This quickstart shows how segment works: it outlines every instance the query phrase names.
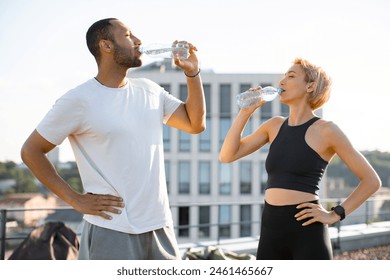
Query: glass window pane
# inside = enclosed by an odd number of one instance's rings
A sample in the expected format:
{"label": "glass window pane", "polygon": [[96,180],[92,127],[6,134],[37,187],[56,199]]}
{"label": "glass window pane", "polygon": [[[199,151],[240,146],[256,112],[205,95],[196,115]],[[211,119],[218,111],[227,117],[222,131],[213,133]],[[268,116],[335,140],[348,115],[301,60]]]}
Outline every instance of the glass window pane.
{"label": "glass window pane", "polygon": [[206,109],[206,116],[210,116],[211,114],[211,110],[212,106],[211,101],[211,85],[209,84],[204,84],[203,86],[205,99]]}
{"label": "glass window pane", "polygon": [[230,195],[231,193],[231,164],[226,164],[220,163],[219,167],[219,193],[222,195]]}
{"label": "glass window pane", "polygon": [[244,84],[240,84],[240,93],[244,92],[250,89],[251,87],[252,89],[252,85],[250,83],[246,83]]}
{"label": "glass window pane", "polygon": [[164,88],[166,91],[170,93],[171,89],[171,85],[169,84],[160,84],[160,86]]}
{"label": "glass window pane", "polygon": [[264,122],[272,117],[272,103],[270,102],[266,102],[260,109],[260,119],[261,123]]}
{"label": "glass window pane", "polygon": [[170,177],[171,173],[170,172],[170,161],[166,160],[164,161],[165,173],[166,179],[167,191],[169,194],[170,190],[170,180],[171,182]]}
{"label": "glass window pane", "polygon": [[284,117],[288,117],[289,115],[289,109],[288,105],[281,103],[280,102],[281,108],[281,115]]}
{"label": "glass window pane", "polygon": [[182,152],[189,152],[191,149],[191,135],[188,133],[181,130],[179,130],[179,150]]}
{"label": "glass window pane", "polygon": [[242,137],[245,137],[251,134],[252,134],[252,116],[248,121],[246,127],[245,127],[243,132]]}
{"label": "glass window pane", "polygon": [[229,205],[222,205],[220,206],[219,207],[219,236],[221,237],[225,237],[229,238],[231,235],[231,206]]}
{"label": "glass window pane", "polygon": [[190,192],[190,162],[188,161],[180,161],[179,164],[179,175],[178,173],[179,179],[179,194],[189,194]]}
{"label": "glass window pane", "polygon": [[170,134],[171,130],[170,127],[164,124],[163,127],[163,143],[164,151],[169,152],[171,149],[171,142],[170,138],[171,138]]}
{"label": "glass window pane", "polygon": [[220,119],[219,136],[219,148],[221,148],[227,134],[231,126],[231,119],[229,118],[222,118]]}
{"label": "glass window pane", "polygon": [[251,162],[247,161],[243,162],[240,162],[240,193],[243,194],[249,194],[251,193],[252,185],[252,166]]}
{"label": "glass window pane", "polygon": [[[171,149],[171,138],[170,131],[171,133],[170,127],[164,124],[163,129],[163,139],[164,151],[165,151],[169,152]],[[171,89],[171,85],[169,84],[160,84],[160,86],[164,88],[166,91],[170,93]]]}
{"label": "glass window pane", "polygon": [[212,135],[211,119],[208,117],[206,117],[206,130],[200,134],[199,135],[199,151],[202,152],[210,152],[211,150],[211,133]]}
{"label": "glass window pane", "polygon": [[184,102],[186,101],[188,93],[188,89],[186,84],[180,84],[179,87],[179,99],[183,101]]}
{"label": "glass window pane", "polygon": [[211,182],[211,164],[210,162],[202,161],[200,162],[199,163],[199,194],[210,194]]}
{"label": "glass window pane", "polygon": [[[261,123],[271,118],[272,116],[272,103],[270,102],[266,103],[260,108],[260,119]],[[268,83],[261,83],[261,86],[264,87],[268,86],[272,86],[272,84]]]}
{"label": "glass window pane", "polygon": [[240,208],[240,237],[244,237],[251,236],[251,205],[241,205]]}
{"label": "glass window pane", "polygon": [[179,236],[182,237],[188,237],[189,235],[189,207],[179,207]]}
{"label": "glass window pane", "polygon": [[199,237],[209,237],[210,235],[210,207],[208,206],[200,206],[199,209]]}
{"label": "glass window pane", "polygon": [[265,189],[267,185],[268,176],[265,167],[265,161],[260,161],[260,190],[261,194],[264,194],[265,190]]}
{"label": "glass window pane", "polygon": [[231,85],[229,84],[221,84],[220,87],[220,96],[219,94],[220,100],[219,99],[220,106],[220,115],[224,117],[230,117],[231,113]]}

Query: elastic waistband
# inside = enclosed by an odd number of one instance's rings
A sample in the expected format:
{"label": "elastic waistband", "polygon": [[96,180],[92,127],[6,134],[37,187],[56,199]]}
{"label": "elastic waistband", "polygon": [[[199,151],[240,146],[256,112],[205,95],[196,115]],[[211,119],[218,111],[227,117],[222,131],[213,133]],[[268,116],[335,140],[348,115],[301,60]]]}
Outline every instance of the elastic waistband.
{"label": "elastic waistband", "polygon": [[[303,223],[309,219],[299,221],[293,216],[304,209],[297,209],[296,207],[304,202],[298,204],[290,205],[275,206],[270,204],[265,201],[265,203],[262,215],[262,226],[272,229],[281,230],[285,232],[294,232],[302,230],[306,230],[310,228],[315,228],[319,226],[323,227],[323,223],[314,223],[308,226],[302,226]],[[306,202],[311,203],[319,204],[319,200],[315,200],[311,201]]]}
{"label": "elastic waistband", "polygon": [[296,209],[297,206],[303,203],[310,203],[319,204],[319,200],[316,200],[304,202],[296,204],[286,205],[274,205],[270,204],[265,200],[264,202],[268,207],[284,209],[288,208],[292,209],[290,208]]}

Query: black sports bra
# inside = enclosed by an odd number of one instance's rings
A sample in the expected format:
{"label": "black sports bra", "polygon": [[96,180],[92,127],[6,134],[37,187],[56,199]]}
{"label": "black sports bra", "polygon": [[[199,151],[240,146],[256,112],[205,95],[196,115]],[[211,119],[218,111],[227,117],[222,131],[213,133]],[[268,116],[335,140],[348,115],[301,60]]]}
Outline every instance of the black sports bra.
{"label": "black sports bra", "polygon": [[314,117],[302,125],[292,126],[288,126],[288,117],[283,123],[276,137],[270,147],[265,166],[268,174],[267,189],[272,188],[281,188],[301,191],[318,195],[320,182],[327,166],[328,162],[321,158],[305,141],[305,135],[308,128],[320,118]]}

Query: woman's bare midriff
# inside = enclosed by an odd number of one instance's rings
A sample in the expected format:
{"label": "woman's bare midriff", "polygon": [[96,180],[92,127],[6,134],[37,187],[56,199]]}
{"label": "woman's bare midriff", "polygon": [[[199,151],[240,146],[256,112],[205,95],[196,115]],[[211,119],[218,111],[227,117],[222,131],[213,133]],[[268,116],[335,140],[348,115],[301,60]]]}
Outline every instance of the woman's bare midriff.
{"label": "woman's bare midriff", "polygon": [[269,204],[277,206],[288,205],[300,204],[301,203],[320,199],[317,195],[309,193],[293,190],[277,188],[271,188],[266,190],[265,195],[265,199],[267,202]]}

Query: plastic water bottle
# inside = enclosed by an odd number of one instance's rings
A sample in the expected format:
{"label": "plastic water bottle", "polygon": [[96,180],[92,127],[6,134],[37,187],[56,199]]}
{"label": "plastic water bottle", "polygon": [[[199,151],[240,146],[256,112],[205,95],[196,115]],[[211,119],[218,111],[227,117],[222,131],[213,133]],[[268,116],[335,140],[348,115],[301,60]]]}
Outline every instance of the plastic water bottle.
{"label": "plastic water bottle", "polygon": [[179,42],[175,44],[152,44],[148,46],[144,47],[141,48],[141,52],[144,54],[151,56],[163,58],[173,58],[178,57],[181,59],[187,59],[189,56],[189,44]]}
{"label": "plastic water bottle", "polygon": [[280,95],[282,91],[280,88],[276,88],[271,86],[267,86],[267,87],[256,89],[258,90],[252,91],[246,91],[241,93],[237,95],[237,105],[241,108],[247,108],[251,106],[255,105],[263,101],[268,102],[273,100]]}

